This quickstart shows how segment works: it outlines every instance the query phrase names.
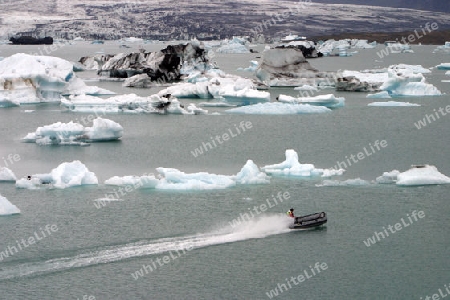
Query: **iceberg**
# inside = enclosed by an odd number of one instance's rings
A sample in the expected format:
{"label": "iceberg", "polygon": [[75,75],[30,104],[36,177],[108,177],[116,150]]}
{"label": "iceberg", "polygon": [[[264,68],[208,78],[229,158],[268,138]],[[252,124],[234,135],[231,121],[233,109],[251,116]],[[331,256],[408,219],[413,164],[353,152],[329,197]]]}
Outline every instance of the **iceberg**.
{"label": "iceberg", "polygon": [[440,70],[450,70],[450,63],[442,63],[438,65],[435,67]]}
{"label": "iceberg", "polygon": [[273,49],[270,49],[264,52],[262,60],[256,72],[256,76],[260,82],[268,86],[290,86],[294,87],[311,82],[321,81],[330,78],[333,74],[324,72],[320,72],[311,66],[306,60],[301,50],[296,48],[277,48]]}
{"label": "iceberg", "polygon": [[258,167],[250,159],[237,174],[229,176],[213,174],[205,172],[193,173],[187,174],[177,169],[169,168],[157,168],[157,171],[163,176],[160,180],[155,189],[168,190],[199,190],[224,189],[241,184],[266,184],[270,183],[270,177],[263,172],[259,171]]}
{"label": "iceberg", "polygon": [[237,184],[269,184],[270,182],[270,177],[265,173],[260,171],[256,164],[251,160],[248,160],[247,162],[241,170],[235,177]]}
{"label": "iceberg", "polygon": [[246,68],[239,68],[236,70],[241,71],[249,72],[253,73],[256,72],[257,69],[259,64],[257,61],[252,60],[251,62],[250,60],[250,66]]}
{"label": "iceberg", "polygon": [[345,102],[345,98],[341,97],[336,97],[332,94],[323,95],[319,95],[314,97],[300,97],[298,98],[281,94],[280,94],[277,100],[282,103],[301,104],[307,104],[317,106],[323,106],[331,108],[343,107]]}
{"label": "iceberg", "polygon": [[340,54],[346,53],[346,50],[351,49],[372,49],[376,47],[376,42],[369,43],[368,40],[350,39],[337,40],[331,39],[318,44],[317,50],[325,56],[346,56]]}
{"label": "iceberg", "polygon": [[301,91],[311,91],[316,92],[318,91],[317,87],[309,85],[301,85],[303,86],[295,87],[294,90]]}
{"label": "iceberg", "polygon": [[14,173],[8,168],[4,167],[0,167],[0,182],[3,182],[16,181],[17,179]]}
{"label": "iceberg", "polygon": [[68,122],[70,123],[63,123],[59,122],[37,128],[35,132],[29,133],[22,140],[23,142],[36,143],[40,145],[83,145],[89,142],[109,141],[116,140],[122,137],[123,127],[119,124],[111,120],[99,118],[93,120],[93,127],[85,127],[78,123]]}
{"label": "iceberg", "polygon": [[416,107],[421,106],[421,105],[408,102],[386,101],[388,102],[373,102],[368,104],[368,106],[387,107],[412,107],[410,106]]}
{"label": "iceberg", "polygon": [[61,104],[69,110],[76,112],[103,113],[130,113],[134,114],[138,113],[161,114],[183,114],[190,115],[207,114],[208,111],[197,107],[193,104],[190,104],[186,109],[176,98],[169,95],[160,96],[155,94],[147,97],[141,97],[134,94],[128,94],[126,95],[121,95],[108,98],[103,98],[84,95],[72,96],[68,99],[63,99]]}
{"label": "iceberg", "polygon": [[324,106],[318,106],[307,104],[296,104],[273,102],[269,102],[267,103],[260,103],[252,105],[234,108],[225,111],[226,113],[235,114],[243,114],[266,115],[282,115],[303,114],[326,113],[331,111],[330,109]]}
{"label": "iceberg", "polygon": [[270,175],[277,176],[300,177],[310,178],[313,177],[329,177],[341,175],[346,171],[343,169],[323,169],[317,168],[312,164],[301,164],[298,159],[298,155],[296,151],[292,149],[288,149],[285,153],[286,159],[284,162],[278,164],[268,165],[261,168],[261,170]]}
{"label": "iceberg", "polygon": [[122,176],[124,177],[115,176],[108,179],[104,182],[107,185],[123,186],[127,186],[129,185],[136,189],[138,188],[145,189],[154,189],[160,181],[152,175],[144,175],[142,176]]}
{"label": "iceberg", "polygon": [[450,178],[439,172],[435,166],[431,165],[416,165],[410,169],[397,175],[396,185],[407,186],[430,185],[450,184]]}
{"label": "iceberg", "polygon": [[56,57],[42,56],[36,56],[19,53],[6,58],[0,62],[0,102],[4,107],[6,102],[10,105],[50,102],[60,102],[62,95],[75,93],[98,94],[112,94],[112,92],[92,86],[87,86],[81,78],[77,78],[73,70],[73,64],[68,61]]}
{"label": "iceberg", "polygon": [[77,186],[88,185],[98,185],[98,180],[95,174],[89,171],[85,165],[76,159],[75,161],[62,163],[48,174],[37,174],[26,177],[28,178],[23,178],[16,181],[16,187],[26,189],[37,189],[52,188],[63,189]]}
{"label": "iceberg", "polygon": [[336,89],[340,91],[385,92],[381,94],[371,94],[368,98],[385,98],[390,97],[413,96],[437,96],[442,94],[436,87],[431,84],[427,83],[423,74],[430,73],[430,70],[418,65],[412,65],[400,64],[398,65],[391,65],[388,69],[372,70],[367,70],[363,72],[351,71],[347,70],[343,72],[341,77],[337,78]]}
{"label": "iceberg", "polygon": [[400,174],[400,171],[396,170],[392,170],[391,172],[384,172],[383,175],[380,176],[376,178],[376,182],[380,184],[391,184],[396,183],[398,175]]}
{"label": "iceberg", "polygon": [[424,76],[420,73],[415,73],[411,71],[397,72],[399,71],[392,69],[388,69],[388,80],[383,83],[380,88],[382,91],[386,91],[392,96],[438,96],[442,94],[434,85],[427,83]]}
{"label": "iceberg", "polygon": [[392,98],[389,93],[390,92],[385,91],[381,91],[383,92],[379,92],[374,94],[369,94],[365,97],[367,98],[382,99],[388,99]]}
{"label": "iceberg", "polygon": [[220,46],[216,51],[217,53],[238,54],[250,53],[249,49],[244,45],[248,42],[245,39],[237,37],[232,37],[234,38],[230,40],[226,39],[222,41]]}
{"label": "iceberg", "polygon": [[371,184],[368,181],[358,178],[354,179],[349,179],[344,181],[334,180],[323,180],[323,182],[319,184],[316,184],[317,187],[324,187],[347,186],[366,186]]}
{"label": "iceberg", "polygon": [[20,214],[20,210],[5,197],[4,198],[1,194],[0,197],[0,216],[5,216],[9,215]]}
{"label": "iceberg", "polygon": [[257,90],[252,80],[228,74],[224,75],[217,75],[217,73],[210,72],[205,75],[212,78],[201,81],[198,79],[198,81],[194,83],[182,83],[173,85],[159,92],[160,96],[167,94],[180,98],[220,99],[230,103],[241,105],[248,105],[256,103],[266,102],[270,101],[270,93],[268,92]]}

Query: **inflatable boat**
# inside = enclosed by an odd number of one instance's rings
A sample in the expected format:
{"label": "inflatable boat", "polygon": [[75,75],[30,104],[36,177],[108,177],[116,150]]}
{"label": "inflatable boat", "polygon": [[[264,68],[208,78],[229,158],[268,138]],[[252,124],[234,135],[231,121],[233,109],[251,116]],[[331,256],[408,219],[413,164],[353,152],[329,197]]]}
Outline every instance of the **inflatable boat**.
{"label": "inflatable boat", "polygon": [[316,213],[308,215],[297,217],[294,218],[294,222],[288,227],[291,229],[308,229],[315,228],[321,226],[327,222],[327,216],[325,212],[319,212],[321,213]]}

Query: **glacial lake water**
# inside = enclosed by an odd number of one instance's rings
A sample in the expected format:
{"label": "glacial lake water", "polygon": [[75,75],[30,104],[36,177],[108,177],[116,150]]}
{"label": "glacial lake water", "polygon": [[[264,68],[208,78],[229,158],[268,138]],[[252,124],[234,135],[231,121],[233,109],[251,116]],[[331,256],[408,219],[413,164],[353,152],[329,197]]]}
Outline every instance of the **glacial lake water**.
{"label": "glacial lake water", "polygon": [[[0,299],[141,299],[269,299],[268,293],[276,288],[283,288],[277,299],[420,299],[441,292],[450,284],[450,220],[449,185],[414,187],[373,184],[362,186],[318,187],[322,179],[272,178],[268,185],[243,185],[223,190],[183,191],[135,190],[99,208],[97,200],[118,190],[102,183],[111,176],[138,175],[155,172],[157,167],[176,168],[188,173],[201,171],[227,175],[236,174],[249,158],[259,166],[283,162],[286,148],[298,151],[300,161],[321,168],[330,168],[351,155],[367,149],[377,141],[386,140],[387,146],[350,166],[339,180],[360,178],[370,182],[383,173],[395,169],[404,171],[414,164],[433,164],[444,174],[450,175],[449,143],[450,139],[450,116],[444,116],[419,131],[414,124],[436,110],[450,104],[450,84],[444,71],[434,69],[426,78],[446,95],[438,97],[407,97],[395,100],[418,103],[421,107],[367,107],[368,103],[379,100],[366,99],[366,93],[352,93],[323,90],[319,94],[331,93],[346,98],[345,106],[325,114],[281,116],[231,115],[224,113],[225,108],[206,108],[221,115],[136,115],[114,114],[106,116],[124,126],[124,137],[118,142],[93,144],[89,147],[51,147],[22,143],[20,139],[40,126],[79,119],[88,114],[66,112],[57,104],[32,105],[0,109],[0,159],[14,153],[20,155],[20,160],[9,166],[18,177],[39,173],[47,173],[62,162],[80,160],[99,177],[100,185],[58,190],[20,190],[10,183],[0,183],[0,194],[20,208],[22,214],[0,218],[0,252],[17,245],[18,241],[37,235],[41,239],[0,261]],[[428,68],[450,60],[450,53],[432,53],[436,46],[413,46],[414,54],[393,54],[381,60],[376,54],[383,46],[370,50],[361,50],[352,57],[329,57],[309,60],[313,67],[324,71],[372,69],[398,63],[420,64]],[[329,221],[322,230],[292,231],[286,229],[284,213],[293,206],[297,215],[325,211]],[[137,44],[131,49],[119,48],[118,44],[93,45],[78,43],[58,49],[51,54],[73,61],[99,51],[110,53],[137,50]],[[251,122],[253,128],[195,158],[191,152],[212,136],[224,134],[242,121]],[[244,76],[252,75],[235,70],[246,66],[261,53],[249,54],[218,54],[215,59],[223,71]],[[122,93],[149,95],[159,90],[123,88],[119,82],[93,82],[88,83]],[[270,209],[235,227],[229,224],[257,205],[272,203]],[[368,247],[364,242],[377,232],[401,222],[403,228]],[[0,56],[6,57],[17,52],[39,52],[38,46],[16,46],[0,45]],[[280,94],[297,95],[292,88],[274,88],[269,90],[273,99]],[[274,204],[273,196],[287,192],[290,196]],[[76,74],[85,79],[96,78],[95,71]],[[423,211],[424,217],[408,221],[413,211]],[[149,50],[162,49],[166,44],[144,45]],[[197,103],[203,100],[183,99],[182,103]],[[57,231],[44,231],[51,225],[57,225]],[[303,282],[290,280],[304,274]],[[143,275],[136,279],[137,270]]]}

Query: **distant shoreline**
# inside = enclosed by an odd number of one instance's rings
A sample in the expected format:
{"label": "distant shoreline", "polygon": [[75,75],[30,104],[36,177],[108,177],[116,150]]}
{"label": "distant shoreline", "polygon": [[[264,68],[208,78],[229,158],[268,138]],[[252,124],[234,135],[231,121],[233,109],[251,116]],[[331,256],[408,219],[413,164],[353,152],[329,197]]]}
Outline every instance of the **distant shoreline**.
{"label": "distant shoreline", "polygon": [[[381,32],[369,33],[371,32],[349,33],[335,34],[315,36],[308,38],[308,40],[313,40],[315,41],[333,39],[337,40],[344,39],[366,39],[370,42],[375,41],[378,43],[383,43],[386,41],[401,41],[402,37],[409,37],[407,36],[415,33],[412,31],[406,31],[402,32]],[[430,33],[410,44],[434,45],[444,45],[446,41],[450,41],[450,30],[439,30]]]}

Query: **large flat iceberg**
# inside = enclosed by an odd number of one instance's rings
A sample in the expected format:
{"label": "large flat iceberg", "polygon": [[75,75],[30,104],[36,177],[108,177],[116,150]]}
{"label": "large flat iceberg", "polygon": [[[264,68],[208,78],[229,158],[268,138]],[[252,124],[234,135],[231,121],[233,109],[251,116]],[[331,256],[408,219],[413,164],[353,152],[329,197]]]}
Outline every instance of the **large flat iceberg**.
{"label": "large flat iceberg", "polygon": [[389,101],[388,101],[386,102],[373,102],[368,104],[368,106],[387,107],[416,107],[421,106],[421,105],[408,102]]}
{"label": "large flat iceberg", "polygon": [[181,104],[177,98],[170,96],[165,96],[153,95],[146,97],[141,97],[134,94],[128,94],[126,95],[121,95],[108,98],[103,98],[85,95],[73,96],[68,99],[62,100],[62,105],[68,109],[75,112],[104,113],[135,113],[162,114],[183,114],[190,115],[207,114],[208,111],[197,107],[192,103],[186,108]]}
{"label": "large flat iceberg", "polygon": [[133,186],[134,189],[139,189],[137,188],[146,189],[152,189],[156,188],[156,187],[159,182],[159,180],[153,175],[144,175],[142,176],[122,176],[124,177],[115,176],[108,179],[104,182],[106,185],[125,186]]}
{"label": "large flat iceberg", "polygon": [[376,182],[382,184],[394,184],[402,186],[412,186],[431,185],[446,184],[450,184],[450,178],[439,172],[435,166],[426,164],[424,165],[415,165],[405,172],[401,172],[397,170],[394,170],[390,172],[384,172],[383,175],[376,178]]}
{"label": "large flat iceberg", "polygon": [[3,59],[0,63],[0,106],[9,106],[21,104],[48,102],[60,102],[62,95],[83,93],[88,94],[113,94],[112,92],[92,86],[88,86],[79,78],[77,78],[73,70],[73,64],[61,58],[45,56],[35,56],[27,54],[19,53]]}
{"label": "large flat iceberg", "polygon": [[243,114],[266,115],[284,115],[305,114],[326,113],[331,111],[330,109],[324,106],[318,106],[307,104],[295,104],[287,103],[271,102],[266,103],[260,103],[252,105],[234,108],[227,110],[226,109],[226,113],[235,114]]}
{"label": "large flat iceberg", "polygon": [[257,90],[252,80],[233,75],[223,73],[223,72],[215,70],[211,70],[203,73],[193,73],[186,79],[191,82],[176,84],[158,92],[160,96],[167,94],[180,98],[184,98],[219,99],[231,103],[242,105],[248,105],[257,103],[270,101],[270,93]]}
{"label": "large flat iceberg", "polygon": [[20,214],[20,210],[6,198],[1,195],[0,196],[0,216],[5,216],[9,215]]}
{"label": "large flat iceberg", "polygon": [[260,171],[253,161],[248,160],[241,170],[237,175],[218,175],[205,172],[191,173],[185,173],[177,169],[169,168],[157,168],[157,171],[163,176],[160,180],[155,189],[170,190],[199,190],[220,189],[224,189],[241,184],[266,184],[270,183],[270,177],[265,173]]}
{"label": "large flat iceberg", "polygon": [[423,74],[432,72],[420,65],[412,65],[400,64],[398,65],[391,65],[388,69],[368,70],[361,72],[347,70],[343,72],[341,77],[337,79],[336,89],[344,91],[380,92],[382,93],[368,95],[369,98],[383,98],[409,96],[438,96],[442,94],[435,86],[427,82]]}
{"label": "large flat iceberg", "polygon": [[25,142],[36,143],[40,145],[83,145],[89,142],[110,141],[120,139],[123,133],[123,127],[119,124],[111,120],[98,117],[93,120],[93,127],[85,127],[78,123],[68,122],[70,123],[63,123],[59,122],[37,128],[35,132],[28,133],[22,140]]}
{"label": "large flat iceberg", "polygon": [[431,165],[420,165],[418,166],[414,166],[410,169],[397,175],[397,180],[395,184],[405,186],[430,185],[445,184],[450,184],[450,178],[439,172],[435,166]]}
{"label": "large flat iceberg", "polygon": [[345,171],[344,169],[323,169],[317,168],[312,164],[303,164],[299,162],[298,155],[296,151],[292,149],[289,149],[285,151],[286,160],[279,164],[267,165],[261,168],[264,172],[270,175],[277,176],[300,177],[329,177],[338,175],[342,175]]}
{"label": "large flat iceberg", "polygon": [[85,165],[76,159],[75,161],[62,163],[48,174],[37,174],[29,176],[16,181],[16,188],[33,189],[54,188],[63,189],[71,187],[86,185],[98,185],[98,180],[95,174],[89,171]]}
{"label": "large flat iceberg", "polygon": [[320,95],[312,97],[294,97],[286,95],[280,94],[278,98],[277,98],[279,102],[295,104],[307,104],[317,106],[324,106],[330,108],[335,108],[344,106],[345,98],[341,97],[336,97],[332,94]]}

